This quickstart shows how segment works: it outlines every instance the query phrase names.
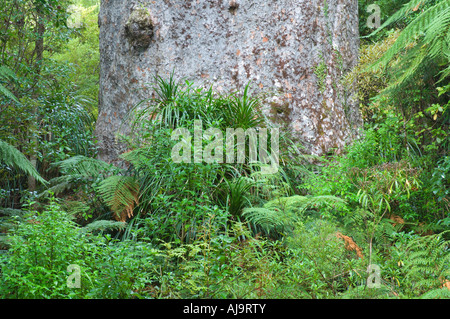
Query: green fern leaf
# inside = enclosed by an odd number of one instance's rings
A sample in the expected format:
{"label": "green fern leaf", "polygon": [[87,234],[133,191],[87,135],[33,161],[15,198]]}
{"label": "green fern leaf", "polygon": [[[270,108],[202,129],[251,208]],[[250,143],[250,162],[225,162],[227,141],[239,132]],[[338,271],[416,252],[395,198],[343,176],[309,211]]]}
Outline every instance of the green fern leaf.
{"label": "green fern leaf", "polygon": [[97,159],[84,156],[78,155],[56,163],[54,165],[59,167],[62,173],[68,175],[77,175],[85,177],[95,177],[101,174],[113,171],[120,171],[117,167]]}
{"label": "green fern leaf", "polygon": [[85,232],[101,232],[109,230],[121,230],[125,229],[127,223],[119,221],[102,220],[98,220],[88,224],[81,229]]}
{"label": "green fern leaf", "polygon": [[286,221],[280,213],[280,212],[275,210],[264,208],[245,208],[243,211],[243,216],[252,223],[260,227],[268,234],[269,234],[275,231],[284,229],[286,225]]}
{"label": "green fern leaf", "polygon": [[129,218],[133,216],[133,209],[139,202],[139,184],[133,176],[111,176],[100,182],[98,189],[99,193],[107,204],[109,205],[112,211],[116,213],[116,218],[121,221],[125,221],[127,217]]}
{"label": "green fern leaf", "polygon": [[[402,30],[399,36],[395,42],[382,57],[367,68],[367,70],[374,70],[381,67],[384,68],[397,56],[404,51],[415,49],[409,56],[404,56],[400,59],[404,65],[394,74],[394,81],[387,88],[384,92],[399,88],[416,74],[417,74],[421,67],[425,67],[430,61],[437,61],[442,60],[444,65],[448,65],[450,61],[448,53],[449,51],[449,45],[448,36],[450,24],[450,2],[446,0],[441,0],[420,14]],[[378,32],[385,27],[406,16],[413,8],[417,8],[424,1],[416,0],[412,0],[389,19],[376,31],[372,35]],[[441,74],[441,80],[449,75],[449,71],[445,70]]]}
{"label": "green fern leaf", "polygon": [[8,166],[11,166],[16,168],[35,178],[36,180],[45,185],[49,183],[44,179],[43,179],[31,163],[25,156],[25,155],[11,145],[1,140],[0,141],[0,162]]}
{"label": "green fern leaf", "polygon": [[289,229],[301,218],[306,210],[312,207],[317,207],[333,205],[344,205],[345,201],[337,197],[329,195],[310,197],[295,195],[294,196],[282,197],[269,201],[261,208],[247,208],[243,210],[243,216],[249,221],[261,227],[268,233],[276,231],[286,232]]}

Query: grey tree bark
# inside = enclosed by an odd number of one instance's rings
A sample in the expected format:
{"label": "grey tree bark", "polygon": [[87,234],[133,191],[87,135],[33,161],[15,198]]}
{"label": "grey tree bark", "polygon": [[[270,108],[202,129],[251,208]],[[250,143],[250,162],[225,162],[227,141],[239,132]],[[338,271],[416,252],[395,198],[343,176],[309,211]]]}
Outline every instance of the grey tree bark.
{"label": "grey tree bark", "polygon": [[341,85],[342,76],[357,63],[359,42],[358,25],[358,0],[164,0],[152,1],[130,0],[102,0],[99,17],[101,62],[99,106],[99,115],[96,129],[100,150],[99,158],[111,162],[124,150],[115,140],[115,134],[120,131],[127,132],[128,124],[122,123],[126,113],[141,100],[150,96],[147,84],[157,75],[167,78],[172,71],[176,78],[185,78],[199,85],[212,85],[216,91],[231,91],[241,88],[250,82],[255,92],[277,92],[266,100],[264,112],[275,122],[284,123],[296,139],[305,145],[308,153],[320,155],[335,149],[340,150],[355,137],[361,124],[357,101],[352,99],[353,87]]}

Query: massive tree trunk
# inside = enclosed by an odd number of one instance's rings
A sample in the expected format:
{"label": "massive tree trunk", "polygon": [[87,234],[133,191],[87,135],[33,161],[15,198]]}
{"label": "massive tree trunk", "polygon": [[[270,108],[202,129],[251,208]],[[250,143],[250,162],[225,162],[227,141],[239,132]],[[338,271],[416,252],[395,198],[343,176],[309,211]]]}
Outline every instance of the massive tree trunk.
{"label": "massive tree trunk", "polygon": [[357,103],[351,99],[353,88],[341,85],[341,77],[357,63],[359,41],[358,26],[358,0],[182,0],[147,1],[131,0],[102,0],[99,17],[101,65],[99,107],[99,114],[96,131],[100,148],[100,158],[112,162],[123,149],[115,142],[115,134],[120,130],[127,131],[127,123],[122,123],[125,114],[141,100],[151,95],[146,86],[156,74],[166,78],[173,71],[176,78],[185,78],[197,84],[211,85],[218,91],[230,91],[241,88],[250,81],[256,92],[278,92],[267,101],[265,111],[275,121],[282,122],[305,147],[310,153],[320,155],[335,149],[340,150],[354,137],[361,122]]}

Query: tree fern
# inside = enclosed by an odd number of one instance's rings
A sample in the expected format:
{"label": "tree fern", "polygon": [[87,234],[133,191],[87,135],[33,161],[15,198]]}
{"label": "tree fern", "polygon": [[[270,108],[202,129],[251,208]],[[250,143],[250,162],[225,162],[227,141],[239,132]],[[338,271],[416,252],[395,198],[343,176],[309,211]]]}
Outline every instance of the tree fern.
{"label": "tree fern", "polygon": [[[434,61],[441,65],[448,65],[447,69],[441,73],[441,80],[448,76],[450,72],[449,46],[450,10],[450,2],[447,0],[440,0],[419,15],[403,29],[396,41],[388,51],[377,61],[368,68],[385,67],[400,53],[404,50],[409,50],[414,49],[414,54],[401,58],[401,63],[402,67],[395,73],[395,79],[387,89],[394,89],[399,87],[408,81],[422,67],[426,66],[429,62]],[[382,29],[403,18],[412,11],[416,11],[422,2],[426,2],[422,0],[412,0],[389,19],[377,30],[369,36],[374,35]]]}
{"label": "tree fern", "polygon": [[[88,185],[90,190],[99,195],[98,199],[105,203],[114,214],[115,212],[115,218],[120,221],[124,221],[133,216],[133,211],[139,202],[139,194],[140,186],[137,179],[133,176],[125,175],[126,171],[115,166],[94,158],[78,155],[54,164],[60,169],[62,175],[51,180],[52,186],[49,190],[56,194],[80,184]],[[85,214],[89,207],[84,203],[80,203],[69,209],[74,213],[80,213]],[[144,165],[145,163],[142,157],[137,156],[134,160],[137,165]],[[130,154],[129,157],[124,156],[124,158],[131,159]]]}
{"label": "tree fern", "polygon": [[26,158],[24,154],[11,145],[1,140],[0,141],[0,163],[13,167],[20,170],[33,177],[38,181],[43,184],[49,184],[46,180],[42,178],[30,161]]}
{"label": "tree fern", "polygon": [[95,177],[101,174],[109,173],[113,170],[118,170],[116,167],[103,161],[81,155],[77,155],[62,161],[55,163],[56,166],[58,166],[62,173],[65,174],[76,175],[86,177]]}
{"label": "tree fern", "polygon": [[410,13],[416,11],[424,4],[426,0],[413,0],[403,5],[401,9],[400,9],[396,12],[377,29],[371,34],[368,37],[372,36],[380,31],[384,28],[398,21],[406,16]]}
{"label": "tree fern", "polygon": [[[134,180],[132,177],[124,175],[126,171],[113,165],[97,159],[79,155],[53,164],[58,167],[62,175],[54,178],[50,181],[51,185],[46,192],[42,193],[42,196],[49,192],[59,194],[67,190],[79,190],[76,195],[82,197],[76,201],[66,201],[67,210],[74,214],[87,218],[109,215],[111,212],[115,214],[115,218],[121,221],[132,215],[132,211],[137,200],[136,184],[135,182],[130,185],[130,180]],[[132,201],[129,196],[132,196]]]}
{"label": "tree fern", "polygon": [[62,161],[52,164],[57,167],[58,167],[62,175],[54,178],[50,181],[51,187],[47,190],[55,194],[59,194],[66,190],[72,189],[75,186],[80,183],[92,183],[97,180],[101,180],[112,174],[123,172],[115,166],[99,160],[81,155],[77,155]]}
{"label": "tree fern", "polygon": [[266,235],[270,235],[273,233],[280,233],[284,232],[290,222],[290,219],[279,211],[275,209],[269,209],[262,207],[257,207],[255,208],[248,208],[244,209],[243,216],[258,228],[262,230]]}
{"label": "tree fern", "polygon": [[128,218],[132,218],[134,207],[139,204],[139,185],[136,179],[132,176],[118,176],[111,176],[100,182],[98,189],[99,192],[102,197],[116,215],[116,219],[120,221],[124,221]]}

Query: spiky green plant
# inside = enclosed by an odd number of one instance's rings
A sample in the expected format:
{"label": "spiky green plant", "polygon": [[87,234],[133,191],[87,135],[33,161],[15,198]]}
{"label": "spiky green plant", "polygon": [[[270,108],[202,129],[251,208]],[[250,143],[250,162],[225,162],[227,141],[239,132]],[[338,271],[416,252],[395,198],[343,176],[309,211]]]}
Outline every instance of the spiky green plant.
{"label": "spiky green plant", "polygon": [[248,206],[249,204],[248,192],[252,186],[252,181],[242,176],[237,178],[230,180],[225,179],[226,188],[225,195],[225,205],[228,209],[232,216],[239,217],[244,207]]}
{"label": "spiky green plant", "polygon": [[227,95],[222,95],[213,91],[211,87],[207,89],[196,87],[191,82],[187,81],[183,82],[175,80],[174,75],[172,74],[167,80],[157,75],[154,79],[154,83],[150,88],[154,93],[154,97],[143,100],[134,107],[128,115],[128,118],[133,118],[131,122],[133,131],[137,129],[142,122],[148,120],[153,123],[157,123],[159,127],[174,128],[189,124],[195,120],[201,120],[205,126],[214,126],[222,128],[239,128],[246,129],[265,125],[264,119],[259,113],[261,102],[259,98],[251,95],[249,83],[245,86],[242,92],[237,91]]}
{"label": "spiky green plant", "polygon": [[224,120],[225,127],[230,128],[239,128],[246,129],[256,127],[261,127],[264,123],[263,117],[259,113],[261,103],[259,99],[250,95],[249,86],[247,83],[241,95],[239,92],[232,93],[228,98],[229,103],[223,104],[222,113]]}

